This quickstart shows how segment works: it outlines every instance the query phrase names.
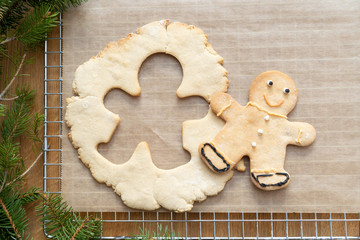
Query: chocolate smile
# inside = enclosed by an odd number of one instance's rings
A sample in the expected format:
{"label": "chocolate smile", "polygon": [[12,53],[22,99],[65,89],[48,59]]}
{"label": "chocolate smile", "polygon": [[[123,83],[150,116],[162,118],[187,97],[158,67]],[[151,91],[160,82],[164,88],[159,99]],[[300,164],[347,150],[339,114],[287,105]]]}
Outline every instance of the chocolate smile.
{"label": "chocolate smile", "polygon": [[271,104],[269,100],[267,98],[265,93],[264,92],[264,97],[265,101],[267,104],[268,105],[271,107],[277,107],[281,106],[284,102],[284,99],[281,99],[278,103],[274,104]]}

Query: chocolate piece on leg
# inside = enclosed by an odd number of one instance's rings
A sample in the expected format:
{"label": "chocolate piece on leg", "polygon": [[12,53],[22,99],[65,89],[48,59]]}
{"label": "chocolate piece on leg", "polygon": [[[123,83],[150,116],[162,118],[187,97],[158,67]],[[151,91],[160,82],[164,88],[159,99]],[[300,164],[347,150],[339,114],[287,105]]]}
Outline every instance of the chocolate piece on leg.
{"label": "chocolate piece on leg", "polygon": [[263,190],[277,190],[282,188],[288,185],[290,180],[290,175],[286,172],[278,172],[274,173],[251,173],[251,178],[254,184],[259,188]]}
{"label": "chocolate piece on leg", "polygon": [[216,147],[209,143],[205,143],[200,146],[200,152],[202,160],[205,162],[212,171],[220,173],[221,172],[226,172],[231,168],[231,164],[216,148]]}

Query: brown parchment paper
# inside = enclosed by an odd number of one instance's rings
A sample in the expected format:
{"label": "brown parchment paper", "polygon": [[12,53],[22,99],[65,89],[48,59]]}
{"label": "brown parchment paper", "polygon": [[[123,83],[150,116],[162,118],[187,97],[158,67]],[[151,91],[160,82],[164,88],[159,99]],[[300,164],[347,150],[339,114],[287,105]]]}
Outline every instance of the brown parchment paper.
{"label": "brown parchment paper", "polygon": [[[305,148],[288,146],[285,168],[293,176],[290,185],[283,190],[268,192],[259,190],[251,184],[248,168],[246,173],[235,172],[234,176],[219,195],[210,197],[204,202],[195,204],[193,211],[203,211],[316,212],[358,212],[360,208],[360,17],[360,1],[301,1],[295,0],[253,1],[248,0],[180,1],[160,0],[156,1],[91,0],[80,7],[67,11],[64,16],[64,34],[63,49],[64,77],[63,94],[64,99],[73,95],[71,87],[75,69],[100,51],[111,41],[116,41],[149,22],[165,19],[187,23],[203,29],[214,49],[225,59],[224,66],[228,71],[230,83],[229,93],[243,105],[247,103],[249,86],[257,75],[268,70],[279,70],[289,75],[294,79],[299,91],[299,102],[289,117],[289,121],[303,121],[314,125],[317,131],[317,138],[314,144]],[[113,90],[105,98],[106,107],[121,116],[122,120],[110,143],[99,145],[99,152],[114,163],[123,163],[127,161],[140,141],[148,141],[155,164],[160,168],[169,169],[186,163],[191,157],[182,149],[181,136],[181,123],[186,120],[201,118],[207,114],[208,104],[199,97],[177,99],[175,92],[182,79],[182,68],[175,58],[164,54],[157,54],[148,58],[141,67],[139,76],[142,94],[139,98],[131,97],[120,90]],[[76,211],[129,211],[112,189],[96,182],[92,177],[89,170],[82,164],[67,137],[68,129],[64,124],[63,129],[62,180],[62,195]]]}

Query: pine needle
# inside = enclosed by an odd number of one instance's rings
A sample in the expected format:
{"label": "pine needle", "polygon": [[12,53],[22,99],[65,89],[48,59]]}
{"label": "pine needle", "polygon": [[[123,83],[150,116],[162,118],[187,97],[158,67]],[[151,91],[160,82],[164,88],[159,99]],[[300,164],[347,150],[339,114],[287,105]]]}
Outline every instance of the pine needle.
{"label": "pine needle", "polygon": [[3,237],[0,239],[26,239],[30,236],[25,231],[28,225],[28,219],[26,218],[25,211],[23,207],[23,203],[17,192],[11,190],[6,192],[3,191],[0,195],[0,206],[1,204],[0,213],[0,227],[1,231],[0,236],[9,236],[5,238]]}
{"label": "pine needle", "polygon": [[156,239],[171,240],[178,240],[183,238],[177,237],[176,237],[174,233],[170,232],[167,226],[163,229],[161,224],[157,226],[157,230],[155,233],[155,231],[151,234],[149,230],[140,228],[139,226],[140,234],[131,234],[134,238],[136,240],[152,240]]}
{"label": "pine needle", "polygon": [[[17,181],[21,180],[35,165],[41,157],[43,154],[43,152],[41,152],[30,166],[29,168],[25,170],[22,174],[18,176],[10,182],[6,183],[5,187],[6,186],[8,186],[16,182]],[[2,189],[3,188],[1,188],[0,193]],[[3,185],[5,182],[4,180]]]}
{"label": "pine needle", "polygon": [[81,224],[76,230],[72,236],[70,240],[75,240],[75,239],[78,234],[84,227],[89,220],[90,219],[86,218],[85,219]]}
{"label": "pine needle", "polygon": [[82,219],[79,213],[74,213],[71,207],[67,205],[67,203],[62,200],[61,196],[54,194],[42,194],[43,205],[38,207],[37,209],[43,217],[42,219],[44,223],[44,231],[49,234],[55,239],[96,239],[100,236],[102,224],[101,220],[97,218],[91,217],[87,217],[84,219]]}
{"label": "pine needle", "polygon": [[7,208],[4,203],[1,199],[0,197],[0,204],[9,220],[15,234],[17,238],[21,238],[21,236],[18,231],[16,226]]}
{"label": "pine needle", "polygon": [[0,3],[0,32],[1,34],[5,34],[7,32],[11,29],[13,29],[17,27],[19,22],[23,17],[26,12],[29,11],[29,6],[22,0],[2,0]]}
{"label": "pine needle", "polygon": [[29,89],[25,88],[21,88],[17,90],[17,94],[18,98],[14,100],[14,102],[11,107],[6,111],[4,119],[1,126],[1,131],[0,131],[3,142],[12,141],[16,138],[22,135],[28,128],[31,124],[31,119],[32,117],[30,112],[33,104],[34,95],[34,91],[30,91]]}
{"label": "pine needle", "polygon": [[25,205],[35,201],[41,198],[41,194],[38,187],[33,187],[26,191],[20,194],[19,198],[21,201],[23,206],[24,205]]}
{"label": "pine needle", "polygon": [[15,37],[27,47],[30,48],[37,46],[42,43],[41,42],[45,40],[47,33],[59,23],[57,19],[58,12],[52,12],[52,7],[47,5],[42,5],[36,8],[28,15],[24,19],[20,24],[16,32]]}
{"label": "pine needle", "polygon": [[7,174],[7,170],[5,168],[4,173],[4,174],[2,178],[2,183],[0,189],[0,194],[1,192],[6,185],[5,183],[6,183]]}

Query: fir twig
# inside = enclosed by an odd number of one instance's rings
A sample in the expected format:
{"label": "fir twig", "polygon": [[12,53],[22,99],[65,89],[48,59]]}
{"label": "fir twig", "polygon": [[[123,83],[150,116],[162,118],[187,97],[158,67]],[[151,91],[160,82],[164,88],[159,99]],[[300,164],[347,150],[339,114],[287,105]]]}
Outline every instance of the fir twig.
{"label": "fir twig", "polygon": [[[33,92],[26,89],[17,90],[17,96],[19,96],[13,103],[10,108],[7,109],[1,125],[0,131],[1,135],[0,150],[0,174],[1,172],[0,179],[1,183],[6,187],[10,186],[11,184],[6,184],[7,179],[12,184],[20,180],[22,178],[21,174],[22,174],[25,167],[22,159],[20,155],[20,145],[16,138],[22,135],[32,124],[32,117],[31,113],[30,113],[34,96]],[[7,178],[2,174],[7,173]]]}
{"label": "fir twig", "polygon": [[7,38],[4,40],[0,42],[0,45],[2,45],[12,41],[16,39],[13,35],[12,37],[8,38]]}
{"label": "fir twig", "polygon": [[5,142],[4,141],[0,143],[0,168],[2,185],[7,186],[5,185],[7,180],[8,179],[12,179],[19,174],[20,170],[22,166],[22,161],[19,155],[19,144],[10,142],[9,141]]}
{"label": "fir twig", "polygon": [[21,61],[13,77],[10,82],[1,93],[0,96],[0,100],[4,99],[3,98],[3,97],[9,89],[15,80],[19,73],[23,65],[24,61],[26,57],[26,53],[24,53],[22,57]]}
{"label": "fir twig", "polygon": [[32,117],[30,113],[31,108],[33,103],[34,92],[27,89],[21,88],[23,89],[17,90],[17,94],[18,98],[14,102],[11,109],[6,112],[6,116],[2,122],[1,131],[1,135],[3,142],[11,141],[25,132],[31,124]]}
{"label": "fir twig", "polygon": [[[60,213],[64,214],[63,218],[68,217],[66,216],[70,213],[67,210],[67,205],[65,208],[60,204],[61,202],[61,200],[56,198],[53,199],[56,199],[52,201],[51,196],[49,198],[45,192],[42,196],[45,213],[46,214],[50,214],[52,219],[55,224],[59,225],[60,228],[64,228],[64,224],[62,220],[57,212],[55,208],[56,205],[60,205]],[[50,211],[50,212],[48,211],[49,209]]]}
{"label": "fir twig", "polygon": [[45,39],[48,32],[54,27],[58,24],[57,15],[60,13],[56,12],[52,12],[52,7],[47,5],[41,5],[36,8],[27,16],[24,19],[20,24],[16,32],[15,37],[27,47],[32,47],[37,46],[42,43]]}
{"label": "fir twig", "polygon": [[149,230],[140,228],[139,226],[140,232],[140,234],[131,234],[135,239],[136,240],[152,240],[156,239],[171,240],[178,240],[182,239],[180,237],[176,237],[174,233],[170,232],[167,226],[163,229],[161,224],[159,225],[157,225],[157,232],[153,231],[152,235]]}
{"label": "fir twig", "polygon": [[0,99],[0,100],[5,101],[10,101],[14,100],[18,98],[18,96],[14,96],[16,97],[6,98],[4,98]]}
{"label": "fir twig", "polygon": [[9,220],[9,222],[10,222],[14,232],[15,232],[17,239],[20,239],[21,237],[21,236],[18,231],[14,221],[13,220],[6,206],[0,197],[0,204],[2,207],[5,213]]}
{"label": "fir twig", "polygon": [[41,194],[38,187],[32,187],[31,189],[23,193],[19,196],[19,198],[21,201],[23,205],[25,205],[39,199],[41,196]]}
{"label": "fir twig", "polygon": [[[35,160],[27,170],[26,170],[20,175],[14,179],[10,182],[5,185],[5,187],[6,187],[12,184],[21,179],[31,170],[41,157],[43,154],[43,152],[40,152],[40,153]],[[1,189],[0,191],[1,193]],[[4,182],[3,183],[4,185]]]}
{"label": "fir twig", "polygon": [[1,4],[1,8],[0,6],[1,12],[0,25],[1,33],[4,33],[10,29],[15,28],[20,20],[21,20],[25,12],[29,10],[28,5],[22,0],[14,0],[12,1],[2,1]]}
{"label": "fir twig", "polygon": [[70,240],[75,240],[75,238],[81,230],[82,230],[89,220],[90,219],[86,218],[85,219],[81,224],[76,230],[74,234],[72,236]]}
{"label": "fir twig", "polygon": [[0,117],[3,117],[5,114],[4,113],[6,109],[6,105],[0,104]]}
{"label": "fir twig", "polygon": [[37,211],[41,212],[43,216],[44,227],[44,231],[51,235],[55,239],[97,239],[100,235],[102,222],[98,219],[93,217],[82,219],[79,213],[74,213],[71,207],[67,205],[67,203],[62,200],[61,196],[54,194],[46,195],[48,194],[42,194],[43,204],[42,206],[38,207]]}
{"label": "fir twig", "polygon": [[6,188],[7,192],[3,191],[0,195],[1,206],[0,209],[0,231],[1,239],[19,239],[23,240],[28,239],[29,235],[24,232],[27,230],[28,222],[28,218],[26,217],[26,213],[24,207],[24,201],[20,197],[18,191],[10,188]]}
{"label": "fir twig", "polygon": [[[41,127],[44,120],[44,116],[43,114],[35,113],[35,115],[33,117],[33,122],[32,124],[26,133],[27,137],[34,141],[34,143],[41,143],[40,147],[41,146],[43,146],[43,142],[39,134],[40,127]],[[33,150],[43,150],[39,148],[36,149]],[[50,143],[47,147],[49,148],[50,147]],[[40,145],[34,145],[37,147]]]}
{"label": "fir twig", "polygon": [[4,187],[5,186],[7,186],[5,184],[7,176],[7,171],[5,168],[4,173],[3,180],[1,185],[0,192],[1,193]]}

